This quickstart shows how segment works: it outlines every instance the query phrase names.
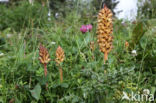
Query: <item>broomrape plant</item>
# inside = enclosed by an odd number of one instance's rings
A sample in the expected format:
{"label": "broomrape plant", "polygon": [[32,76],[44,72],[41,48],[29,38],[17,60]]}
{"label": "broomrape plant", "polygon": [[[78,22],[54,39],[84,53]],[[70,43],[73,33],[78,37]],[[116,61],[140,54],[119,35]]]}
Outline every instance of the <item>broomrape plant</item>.
{"label": "broomrape plant", "polygon": [[40,55],[39,59],[42,65],[43,63],[44,67],[44,74],[46,78],[47,75],[47,64],[49,63],[50,59],[49,53],[48,52],[46,48],[41,44],[40,43],[39,52],[39,57]]}
{"label": "broomrape plant", "polygon": [[98,42],[100,49],[101,52],[104,53],[104,63],[105,63],[107,59],[108,61],[108,55],[110,51],[111,51],[113,47],[112,44],[113,36],[111,35],[113,31],[112,18],[113,15],[110,9],[109,10],[105,4],[104,8],[99,11],[98,18],[98,24],[97,31],[98,37],[97,35]]}
{"label": "broomrape plant", "polygon": [[59,46],[56,51],[56,59],[55,60],[57,64],[58,67],[59,65],[60,78],[60,82],[63,82],[63,71],[60,64],[63,62],[65,57],[63,49]]}

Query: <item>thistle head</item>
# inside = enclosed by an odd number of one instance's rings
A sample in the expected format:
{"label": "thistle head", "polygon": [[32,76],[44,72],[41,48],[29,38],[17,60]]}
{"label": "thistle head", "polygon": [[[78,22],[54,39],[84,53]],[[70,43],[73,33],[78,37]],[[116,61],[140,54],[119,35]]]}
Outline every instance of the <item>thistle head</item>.
{"label": "thistle head", "polygon": [[86,25],[82,25],[80,29],[80,30],[82,33],[86,33],[88,30],[87,31],[87,26]]}
{"label": "thistle head", "polygon": [[91,26],[93,25],[89,24],[87,25],[86,26],[88,31],[91,31],[93,27]]}

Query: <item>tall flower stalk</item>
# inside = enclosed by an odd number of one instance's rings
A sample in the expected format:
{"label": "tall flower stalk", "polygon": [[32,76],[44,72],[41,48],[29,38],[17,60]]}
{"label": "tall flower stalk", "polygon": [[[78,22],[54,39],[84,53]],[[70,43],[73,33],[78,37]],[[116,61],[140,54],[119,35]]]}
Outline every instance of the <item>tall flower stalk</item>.
{"label": "tall flower stalk", "polygon": [[63,49],[59,46],[56,51],[56,59],[55,60],[57,64],[59,67],[60,78],[60,82],[63,82],[63,72],[62,68],[60,64],[63,62],[65,57]]}
{"label": "tall flower stalk", "polygon": [[97,32],[98,36],[97,36],[99,47],[101,52],[104,53],[104,65],[105,63],[108,59],[108,55],[110,51],[111,51],[113,47],[112,44],[113,36],[111,35],[113,31],[112,18],[113,15],[110,9],[109,10],[105,4],[104,8],[101,9],[98,14],[98,23]]}
{"label": "tall flower stalk", "polygon": [[41,64],[43,64],[44,68],[44,74],[46,78],[47,75],[47,64],[48,64],[50,60],[50,56],[47,49],[41,44],[40,43],[39,52],[39,59]]}

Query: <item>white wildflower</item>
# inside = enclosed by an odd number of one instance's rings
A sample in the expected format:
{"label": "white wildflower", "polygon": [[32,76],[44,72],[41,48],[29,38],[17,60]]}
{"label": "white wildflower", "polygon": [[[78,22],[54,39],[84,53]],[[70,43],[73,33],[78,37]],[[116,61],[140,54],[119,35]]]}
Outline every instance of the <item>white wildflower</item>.
{"label": "white wildflower", "polygon": [[59,18],[59,13],[55,13],[55,18]]}
{"label": "white wildflower", "polygon": [[49,18],[51,16],[51,12],[49,10],[48,15]]}
{"label": "white wildflower", "polygon": [[53,41],[49,44],[55,45],[56,43],[57,42],[53,42]]}
{"label": "white wildflower", "polygon": [[133,56],[137,56],[137,51],[136,50],[132,50],[132,52],[131,52]]}

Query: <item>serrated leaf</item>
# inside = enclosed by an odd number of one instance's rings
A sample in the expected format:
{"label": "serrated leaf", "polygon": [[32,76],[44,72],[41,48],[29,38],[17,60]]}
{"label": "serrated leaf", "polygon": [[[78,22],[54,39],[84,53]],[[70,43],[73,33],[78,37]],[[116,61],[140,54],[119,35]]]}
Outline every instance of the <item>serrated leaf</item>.
{"label": "serrated leaf", "polygon": [[33,97],[37,100],[39,100],[41,91],[41,87],[39,83],[33,88],[35,89],[31,90],[30,90],[32,97]]}

